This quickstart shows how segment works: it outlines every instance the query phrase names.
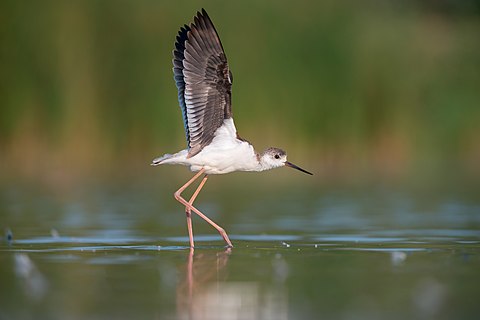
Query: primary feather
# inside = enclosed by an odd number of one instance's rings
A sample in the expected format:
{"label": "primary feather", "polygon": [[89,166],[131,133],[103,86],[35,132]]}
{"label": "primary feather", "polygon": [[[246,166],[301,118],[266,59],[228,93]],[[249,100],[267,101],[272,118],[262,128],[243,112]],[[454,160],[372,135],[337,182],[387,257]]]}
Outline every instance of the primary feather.
{"label": "primary feather", "polygon": [[213,140],[215,132],[223,123],[224,119],[232,118],[231,105],[231,93],[232,77],[221,42],[213,24],[205,10],[203,8],[194,18],[194,22],[181,28],[176,39],[173,62],[174,77],[178,91],[178,96],[183,118],[187,140],[188,158],[195,156]]}

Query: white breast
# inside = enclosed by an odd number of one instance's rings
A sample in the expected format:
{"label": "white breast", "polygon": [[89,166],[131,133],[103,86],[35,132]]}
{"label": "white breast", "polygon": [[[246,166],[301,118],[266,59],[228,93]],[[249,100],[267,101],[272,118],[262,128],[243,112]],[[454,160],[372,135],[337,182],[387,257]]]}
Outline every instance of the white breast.
{"label": "white breast", "polygon": [[207,146],[198,154],[188,160],[192,171],[196,171],[205,168],[207,174],[222,174],[237,171],[255,171],[259,170],[259,164],[256,153],[252,145],[248,142],[237,139],[236,129],[232,118],[225,119],[223,125],[217,129],[215,136],[211,143]]}

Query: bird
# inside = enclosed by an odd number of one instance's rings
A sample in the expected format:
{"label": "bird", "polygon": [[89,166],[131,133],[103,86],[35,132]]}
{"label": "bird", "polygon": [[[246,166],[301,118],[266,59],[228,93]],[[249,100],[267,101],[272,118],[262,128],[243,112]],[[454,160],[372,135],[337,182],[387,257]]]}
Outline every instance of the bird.
{"label": "bird", "polygon": [[[192,205],[210,175],[224,174],[236,171],[249,171],[258,172],[285,166],[296,169],[311,176],[312,173],[301,168],[287,160],[287,153],[279,148],[271,147],[258,154],[252,144],[238,135],[232,115],[232,105],[231,92],[233,76],[228,64],[226,55],[217,32],[206,10],[202,9],[196,13],[192,22],[181,27],[176,37],[173,53],[173,68],[174,78],[178,92],[178,98],[183,120],[187,144],[187,148],[173,154],[166,154],[156,158],[150,164],[154,166],[164,164],[188,166],[196,174],[174,193],[174,198],[185,207],[190,248],[194,248],[192,221],[192,211],[203,219],[217,230],[226,242],[228,248],[234,247],[225,230],[199,210]],[[203,174],[203,178],[188,202],[181,193]]]}

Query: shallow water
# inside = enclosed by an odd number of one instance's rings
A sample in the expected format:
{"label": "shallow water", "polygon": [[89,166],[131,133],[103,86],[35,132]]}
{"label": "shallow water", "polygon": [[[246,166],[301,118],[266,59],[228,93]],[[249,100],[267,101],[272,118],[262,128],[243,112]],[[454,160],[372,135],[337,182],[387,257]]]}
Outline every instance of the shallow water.
{"label": "shallow water", "polygon": [[6,231],[0,246],[0,319],[321,319],[402,319],[409,318],[432,319],[476,319],[479,313],[480,279],[480,205],[475,190],[451,188],[429,191],[373,186],[350,187],[300,186],[295,180],[291,189],[281,185],[273,189],[263,186],[243,187],[233,184],[219,182],[201,195],[196,205],[227,230],[235,247],[228,251],[218,234],[199,219],[194,218],[196,248],[193,252],[187,247],[188,241],[182,208],[171,198],[172,187],[163,184],[135,183],[107,186],[102,184],[70,190],[55,190],[11,185],[2,188],[0,226]]}

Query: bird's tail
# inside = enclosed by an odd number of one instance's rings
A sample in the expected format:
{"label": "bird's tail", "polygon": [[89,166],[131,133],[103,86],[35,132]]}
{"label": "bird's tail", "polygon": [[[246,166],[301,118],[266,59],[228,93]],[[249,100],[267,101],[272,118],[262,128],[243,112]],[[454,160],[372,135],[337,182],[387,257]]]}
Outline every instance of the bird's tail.
{"label": "bird's tail", "polygon": [[153,166],[159,165],[163,163],[163,161],[164,161],[172,157],[172,154],[166,154],[162,156],[154,159],[151,164]]}

